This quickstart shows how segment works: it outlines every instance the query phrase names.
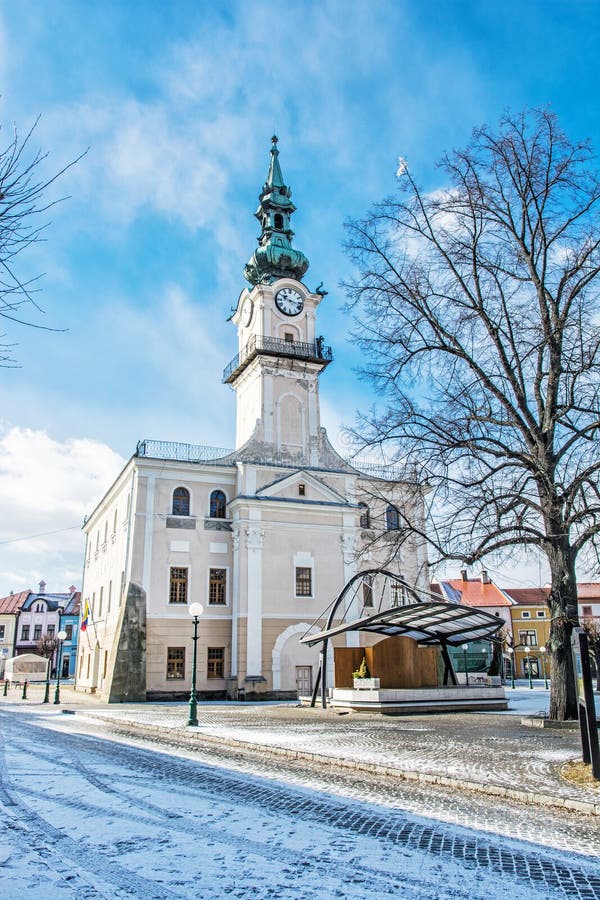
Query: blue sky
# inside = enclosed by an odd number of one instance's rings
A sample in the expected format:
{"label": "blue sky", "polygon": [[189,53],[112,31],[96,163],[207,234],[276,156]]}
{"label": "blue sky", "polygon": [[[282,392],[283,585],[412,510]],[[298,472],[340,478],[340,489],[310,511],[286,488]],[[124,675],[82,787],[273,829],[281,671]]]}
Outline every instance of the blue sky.
{"label": "blue sky", "polygon": [[[349,327],[340,283],[351,271],[342,249],[344,220],[364,214],[370,203],[394,191],[397,157],[404,156],[425,189],[442,186],[436,163],[444,150],[465,145],[474,126],[498,121],[504,109],[551,104],[568,133],[600,144],[598,106],[600,25],[599,2],[434,2],[430,0],[298,2],[288,5],[249,1],[234,3],[53,0],[45,2],[0,3],[0,119],[6,136],[13,122],[23,134],[41,114],[33,144],[49,152],[48,171],[54,171],[89,147],[88,155],[66,174],[52,196],[71,197],[53,210],[44,241],[22,258],[20,275],[44,273],[39,301],[45,311],[31,320],[67,331],[55,333],[11,326],[7,332],[22,368],[0,371],[0,542],[57,529],[58,535],[0,545],[0,596],[44,578],[55,591],[81,581],[81,538],[77,527],[140,439],[147,437],[234,446],[234,394],[221,383],[221,371],[237,350],[235,329],[226,319],[244,283],[242,268],[254,248],[258,227],[252,214],[267,168],[270,135],[278,133],[283,173],[294,192],[296,244],[312,261],[305,281],[311,289],[322,281],[330,293],[320,308],[319,329],[334,347],[335,361],[321,381],[322,417],[335,444],[342,426],[372,402],[369,387],[354,374],[360,360],[347,339]],[[43,477],[53,485],[40,504]]]}

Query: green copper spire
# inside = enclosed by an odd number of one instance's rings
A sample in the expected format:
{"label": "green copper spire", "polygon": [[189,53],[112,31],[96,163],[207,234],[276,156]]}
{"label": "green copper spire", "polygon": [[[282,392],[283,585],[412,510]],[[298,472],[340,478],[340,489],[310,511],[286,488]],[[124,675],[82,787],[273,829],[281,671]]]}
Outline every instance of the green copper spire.
{"label": "green copper spire", "polygon": [[261,224],[261,234],[258,240],[259,246],[245,267],[244,274],[246,279],[253,284],[270,283],[281,277],[288,276],[300,281],[310,265],[305,255],[292,247],[293,232],[290,226],[290,218],[296,208],[291,199],[291,189],[285,185],[278,158],[277,137],[272,136],[271,157],[267,178],[259,198],[259,205],[255,215]]}

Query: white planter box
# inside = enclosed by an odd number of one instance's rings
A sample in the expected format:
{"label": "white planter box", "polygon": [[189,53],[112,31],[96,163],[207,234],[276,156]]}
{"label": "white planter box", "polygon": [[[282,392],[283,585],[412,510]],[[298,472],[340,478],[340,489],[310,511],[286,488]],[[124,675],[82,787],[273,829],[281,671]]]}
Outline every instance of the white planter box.
{"label": "white planter box", "polygon": [[380,678],[353,678],[353,686],[355,690],[380,690]]}

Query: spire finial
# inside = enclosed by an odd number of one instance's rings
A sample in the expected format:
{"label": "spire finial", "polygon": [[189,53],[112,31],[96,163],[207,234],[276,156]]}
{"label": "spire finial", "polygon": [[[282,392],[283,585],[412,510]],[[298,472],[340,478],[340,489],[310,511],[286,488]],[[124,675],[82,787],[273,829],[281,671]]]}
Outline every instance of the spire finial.
{"label": "spire finial", "polygon": [[259,206],[255,214],[261,225],[261,234],[258,240],[259,246],[246,266],[243,274],[253,285],[262,282],[270,283],[280,277],[287,276],[300,280],[308,268],[308,260],[302,252],[292,247],[293,232],[291,228],[290,218],[295,209],[291,199],[291,189],[285,184],[279,162],[278,137],[274,134],[271,138],[270,163],[266,181],[259,198]]}

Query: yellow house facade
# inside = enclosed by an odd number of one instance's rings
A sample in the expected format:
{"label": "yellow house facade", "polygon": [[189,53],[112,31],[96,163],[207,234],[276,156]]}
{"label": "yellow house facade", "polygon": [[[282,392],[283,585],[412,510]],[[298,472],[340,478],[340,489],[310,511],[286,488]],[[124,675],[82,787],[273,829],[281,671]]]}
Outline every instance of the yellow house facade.
{"label": "yellow house facade", "polygon": [[547,604],[547,590],[543,588],[524,588],[520,589],[505,589],[505,592],[513,602],[510,610],[512,622],[513,645],[515,664],[515,677],[528,678],[530,668],[532,678],[545,678],[549,673],[549,659],[547,651],[550,629],[550,616]]}

